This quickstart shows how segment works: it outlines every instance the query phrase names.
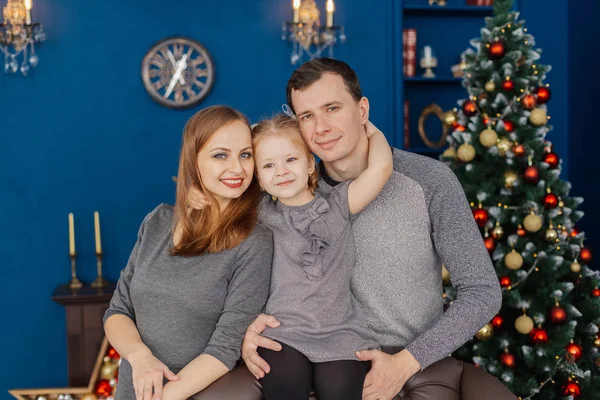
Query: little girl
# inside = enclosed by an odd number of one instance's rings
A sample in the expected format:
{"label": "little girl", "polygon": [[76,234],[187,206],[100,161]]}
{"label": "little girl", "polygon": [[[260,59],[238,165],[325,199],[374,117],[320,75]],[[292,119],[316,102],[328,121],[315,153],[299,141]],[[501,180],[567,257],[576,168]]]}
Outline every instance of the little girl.
{"label": "little girl", "polygon": [[297,121],[286,115],[280,115],[261,122],[253,128],[253,141],[255,166],[262,188],[270,195],[261,205],[259,220],[264,226],[273,231],[274,248],[271,287],[265,313],[276,317],[281,324],[276,328],[267,328],[262,334],[281,343],[283,349],[279,352],[261,348],[258,353],[271,367],[271,372],[261,380],[265,400],[307,399],[312,388],[317,392],[319,400],[360,400],[368,364],[357,359],[354,351],[377,348],[378,344],[368,328],[350,291],[350,279],[355,263],[355,257],[351,222],[354,216],[365,208],[381,191],[391,175],[393,166],[391,149],[382,133],[374,128],[369,137],[368,168],[354,181],[338,185],[327,194],[317,191],[317,170],[314,157],[302,139]]}

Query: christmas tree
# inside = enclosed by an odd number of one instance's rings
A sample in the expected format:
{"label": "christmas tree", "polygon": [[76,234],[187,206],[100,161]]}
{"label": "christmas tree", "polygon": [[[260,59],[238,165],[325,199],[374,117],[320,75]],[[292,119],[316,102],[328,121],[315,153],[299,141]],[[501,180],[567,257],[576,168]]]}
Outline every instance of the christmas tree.
{"label": "christmas tree", "polygon": [[[551,67],[538,63],[541,53],[517,12],[512,11],[512,0],[496,0],[492,17],[487,17],[480,38],[470,41],[473,48],[462,53],[466,64],[463,86],[467,89],[469,98],[458,102],[460,108],[455,111],[450,146],[441,157],[455,172],[463,186],[493,262],[503,291],[503,305],[499,313],[468,342],[455,353],[456,357],[476,364],[499,378],[517,395],[524,399],[600,399],[600,336],[600,294],[598,274],[590,269],[591,251],[584,246],[584,232],[577,232],[576,223],[584,214],[577,210],[583,199],[569,196],[570,183],[560,178],[561,161],[545,137],[551,129],[546,105],[551,99],[551,90],[544,80]],[[449,305],[457,293],[450,285],[451,275],[443,293]]]}

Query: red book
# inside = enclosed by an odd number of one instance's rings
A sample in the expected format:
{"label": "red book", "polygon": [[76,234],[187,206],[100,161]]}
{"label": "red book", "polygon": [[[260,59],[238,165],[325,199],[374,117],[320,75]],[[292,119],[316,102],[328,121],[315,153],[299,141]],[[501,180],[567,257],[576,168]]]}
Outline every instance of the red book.
{"label": "red book", "polygon": [[416,29],[403,29],[403,70],[404,76],[409,77],[415,76],[416,72]]}
{"label": "red book", "polygon": [[409,102],[408,100],[404,100],[404,135],[403,148],[406,150],[410,148],[410,139],[409,118]]}

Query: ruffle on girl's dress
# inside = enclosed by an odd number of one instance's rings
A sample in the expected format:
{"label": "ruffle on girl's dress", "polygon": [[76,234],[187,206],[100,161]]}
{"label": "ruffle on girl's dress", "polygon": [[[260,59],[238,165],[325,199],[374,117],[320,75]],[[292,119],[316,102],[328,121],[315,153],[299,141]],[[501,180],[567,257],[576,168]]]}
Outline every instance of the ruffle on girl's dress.
{"label": "ruffle on girl's dress", "polygon": [[329,247],[328,238],[329,232],[326,224],[321,215],[329,211],[330,206],[326,199],[322,197],[318,197],[309,208],[301,210],[290,210],[290,216],[292,221],[292,225],[306,237],[310,241],[307,250],[303,252],[301,268],[306,272],[308,279],[314,280],[322,278],[324,274],[323,252]]}

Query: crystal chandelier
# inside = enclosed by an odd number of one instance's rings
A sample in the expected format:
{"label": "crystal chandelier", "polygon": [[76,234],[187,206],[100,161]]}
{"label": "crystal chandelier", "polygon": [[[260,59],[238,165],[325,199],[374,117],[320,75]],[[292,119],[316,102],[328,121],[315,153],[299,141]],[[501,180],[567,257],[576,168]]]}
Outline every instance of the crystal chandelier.
{"label": "crystal chandelier", "polygon": [[322,27],[320,21],[320,13],[315,0],[293,0],[293,4],[294,16],[293,21],[284,22],[282,29],[282,40],[290,40],[293,44],[293,49],[291,57],[291,64],[297,64],[305,55],[310,59],[320,57],[323,51],[328,50],[328,56],[333,58],[333,47],[337,42],[344,43],[346,39],[343,26],[333,24],[333,16],[335,9],[333,0],[327,0],[326,12],[327,10],[326,26]]}
{"label": "crystal chandelier", "polygon": [[[4,71],[7,73],[15,73],[20,69],[21,73],[26,76],[28,74],[30,67],[35,67],[38,63],[39,59],[35,51],[35,44],[43,42],[46,36],[40,23],[32,23],[31,16],[32,0],[8,0],[7,5],[3,9],[3,14],[4,22],[0,23],[0,49],[4,54]],[[21,63],[17,58],[21,56]]]}

